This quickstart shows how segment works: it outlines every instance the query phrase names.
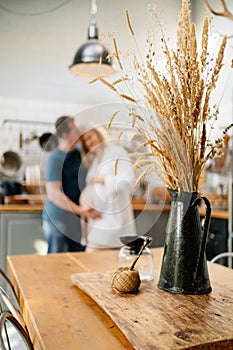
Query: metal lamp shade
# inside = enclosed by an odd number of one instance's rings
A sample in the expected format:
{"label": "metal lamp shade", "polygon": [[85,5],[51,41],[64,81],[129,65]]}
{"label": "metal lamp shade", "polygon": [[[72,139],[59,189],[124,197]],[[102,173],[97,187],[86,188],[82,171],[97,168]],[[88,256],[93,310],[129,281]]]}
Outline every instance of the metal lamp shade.
{"label": "metal lamp shade", "polygon": [[115,72],[112,66],[112,63],[108,56],[109,54],[105,47],[100,43],[98,39],[90,39],[79,48],[74,58],[73,64],[69,67],[72,73],[77,76],[88,78],[96,78],[101,76],[104,77],[111,75]]}

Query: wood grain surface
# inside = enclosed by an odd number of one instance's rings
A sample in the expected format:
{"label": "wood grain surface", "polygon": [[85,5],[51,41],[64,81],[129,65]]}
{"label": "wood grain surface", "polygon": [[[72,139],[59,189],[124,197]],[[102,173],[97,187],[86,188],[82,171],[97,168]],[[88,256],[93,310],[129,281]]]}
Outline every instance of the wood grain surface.
{"label": "wood grain surface", "polygon": [[[209,295],[199,296],[184,296],[163,292],[153,286],[153,292],[150,290],[145,292],[143,283],[139,294],[120,297],[112,293],[106,270],[113,271],[116,267],[118,250],[103,251],[90,253],[86,252],[49,254],[45,256],[33,255],[14,255],[7,258],[8,271],[18,296],[23,313],[35,350],[132,350],[136,347],[131,343],[122,330],[122,323],[117,324],[113,321],[114,313],[119,321],[118,311],[114,308],[121,302],[122,321],[133,326],[131,334],[134,338],[137,333],[139,327],[144,327],[144,323],[148,323],[147,316],[153,317],[152,327],[145,329],[144,339],[148,339],[147,349],[142,346],[140,350],[148,349],[149,345],[158,338],[157,345],[151,347],[151,350],[170,349],[188,349],[197,350],[204,349],[213,350],[217,349],[226,350],[233,349],[232,340],[233,331],[232,319],[232,310],[233,270],[214,263],[208,263],[210,279],[213,290]],[[153,248],[156,277],[154,282],[156,286],[160,270],[163,252],[163,248]],[[71,275],[78,274],[83,278],[85,292],[71,283]],[[108,304],[101,306],[88,293],[95,287],[96,294],[99,299],[104,294]],[[97,288],[92,274],[89,275],[90,279],[86,282],[87,273],[96,273],[103,279],[101,289]],[[141,298],[148,298],[146,309],[145,305],[141,305]],[[131,309],[133,304],[137,310],[136,319]],[[175,348],[169,346],[173,341]],[[229,341],[229,326],[231,332]],[[212,343],[206,343],[210,338]],[[144,284],[148,288],[150,284]]]}
{"label": "wood grain surface", "polygon": [[224,289],[216,283],[213,287],[213,292],[207,295],[183,295],[168,293],[157,288],[157,281],[147,282],[143,282],[137,294],[124,294],[120,295],[113,292],[110,286],[110,272],[94,273],[87,272],[75,274],[71,276],[72,282],[96,302],[111,318],[120,329],[136,350],[153,350],[157,349],[161,350],[182,349],[233,349],[233,289]]}

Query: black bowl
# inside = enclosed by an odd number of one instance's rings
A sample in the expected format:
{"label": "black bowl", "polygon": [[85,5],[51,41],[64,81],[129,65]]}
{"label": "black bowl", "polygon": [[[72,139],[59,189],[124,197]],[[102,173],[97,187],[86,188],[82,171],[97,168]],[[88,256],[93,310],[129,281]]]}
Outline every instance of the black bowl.
{"label": "black bowl", "polygon": [[125,245],[131,248],[132,248],[136,249],[141,247],[144,243],[146,239],[148,241],[147,246],[151,244],[152,240],[152,237],[148,236],[144,235],[146,236],[124,236],[120,237],[121,242]]}

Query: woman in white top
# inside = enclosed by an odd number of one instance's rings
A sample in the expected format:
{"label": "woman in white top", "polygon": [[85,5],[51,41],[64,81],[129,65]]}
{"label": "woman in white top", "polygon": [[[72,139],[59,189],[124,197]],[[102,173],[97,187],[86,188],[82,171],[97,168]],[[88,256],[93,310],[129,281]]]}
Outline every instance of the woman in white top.
{"label": "woman in white top", "polygon": [[85,131],[82,137],[83,153],[83,160],[88,170],[86,181],[87,185],[81,195],[80,201],[82,205],[94,208],[101,213],[101,217],[88,223],[88,230],[86,251],[89,251],[106,248],[116,248],[122,245],[120,238],[122,236],[133,236],[137,235],[133,212],[131,204],[135,179],[135,173],[127,151],[123,147],[119,145],[107,140],[106,136],[101,128],[98,127]]}

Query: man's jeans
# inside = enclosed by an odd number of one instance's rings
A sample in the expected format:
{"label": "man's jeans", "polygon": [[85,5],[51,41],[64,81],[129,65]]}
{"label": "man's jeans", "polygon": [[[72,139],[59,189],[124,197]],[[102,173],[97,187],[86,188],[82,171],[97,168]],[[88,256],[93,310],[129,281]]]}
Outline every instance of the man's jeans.
{"label": "man's jeans", "polygon": [[61,232],[51,221],[47,220],[43,220],[43,228],[46,240],[48,244],[48,253],[57,253],[67,251],[67,250],[71,252],[78,251],[83,251],[85,250],[85,246],[71,239]]}

